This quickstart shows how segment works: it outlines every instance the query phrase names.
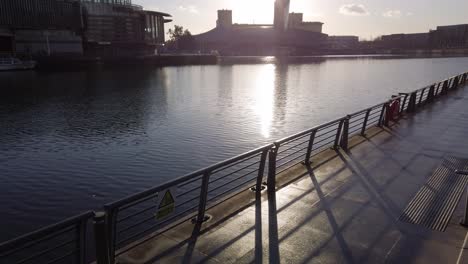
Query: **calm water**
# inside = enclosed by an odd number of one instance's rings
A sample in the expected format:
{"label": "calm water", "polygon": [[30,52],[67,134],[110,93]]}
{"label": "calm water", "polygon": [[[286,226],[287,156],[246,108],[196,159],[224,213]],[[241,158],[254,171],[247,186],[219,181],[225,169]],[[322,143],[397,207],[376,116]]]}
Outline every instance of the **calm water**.
{"label": "calm water", "polygon": [[84,72],[39,73],[35,72],[0,73],[0,211],[2,215],[0,222],[0,240],[5,240],[89,209],[97,209],[103,204],[158,184],[307,128],[381,102],[393,94],[412,90],[468,69],[468,58],[408,59],[319,59],[312,63],[283,65],[266,63],[234,65],[171,67],[144,70],[140,69],[99,70]]}

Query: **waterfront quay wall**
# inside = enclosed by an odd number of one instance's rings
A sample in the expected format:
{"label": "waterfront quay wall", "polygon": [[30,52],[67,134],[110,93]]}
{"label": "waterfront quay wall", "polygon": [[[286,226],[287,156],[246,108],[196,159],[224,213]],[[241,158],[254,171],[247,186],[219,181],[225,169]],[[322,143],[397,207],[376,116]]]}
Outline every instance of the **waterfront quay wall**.
{"label": "waterfront quay wall", "polygon": [[172,55],[161,55],[138,57],[107,57],[103,58],[99,57],[82,57],[78,56],[66,57],[43,57],[37,58],[38,64],[38,69],[43,70],[83,69],[87,69],[97,67],[105,67],[138,66],[142,67],[151,66],[168,66],[191,65],[213,65],[218,63],[218,56],[212,55],[179,55],[176,54]]}
{"label": "waterfront quay wall", "polygon": [[[399,120],[403,115],[409,115],[466,85],[468,76],[466,72],[427,86],[409,93],[403,93],[394,96],[389,100],[279,140],[272,143],[144,191],[105,205],[99,213],[90,211],[37,231],[0,244],[0,263],[89,263],[95,261],[99,264],[118,263],[119,257],[130,252],[135,248],[167,231],[189,224],[200,226],[212,217],[218,217],[214,213],[229,217],[226,213],[245,204],[273,197],[279,183],[286,172],[293,170],[299,166],[308,165],[320,155],[328,153],[330,149],[348,151],[350,138],[361,136],[378,127],[390,126]],[[261,193],[266,189],[267,197]]]}

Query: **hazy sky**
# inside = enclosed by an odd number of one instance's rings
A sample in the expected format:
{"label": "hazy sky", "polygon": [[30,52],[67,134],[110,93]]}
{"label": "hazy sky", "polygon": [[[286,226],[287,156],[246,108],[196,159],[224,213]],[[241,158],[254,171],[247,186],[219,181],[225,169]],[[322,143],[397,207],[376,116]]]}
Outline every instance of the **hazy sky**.
{"label": "hazy sky", "polygon": [[[357,35],[363,38],[369,38],[384,34],[397,33],[427,32],[438,25],[461,24],[468,23],[468,1],[464,0],[362,0],[358,1],[336,0],[291,0],[291,12],[303,12],[305,21],[320,21],[324,23],[324,33],[331,35]],[[170,13],[175,21],[167,26],[171,26],[175,23],[189,29],[194,34],[204,32],[213,28],[216,22],[216,9],[232,9],[234,23],[272,23],[273,17],[273,8],[274,0],[143,0],[132,0],[136,4],[142,5],[147,9]]]}

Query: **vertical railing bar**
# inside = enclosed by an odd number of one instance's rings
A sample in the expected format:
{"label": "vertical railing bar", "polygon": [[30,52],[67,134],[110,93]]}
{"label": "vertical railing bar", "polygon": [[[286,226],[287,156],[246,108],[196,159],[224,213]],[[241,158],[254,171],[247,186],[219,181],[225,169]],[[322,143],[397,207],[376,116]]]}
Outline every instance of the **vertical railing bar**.
{"label": "vertical railing bar", "polygon": [[114,264],[115,255],[113,251],[111,251],[110,246],[111,248],[108,231],[109,229],[108,225],[109,221],[107,220],[109,216],[106,212],[96,212],[94,216],[93,222],[94,230],[95,241],[96,261],[97,264]]}
{"label": "vertical railing bar", "polygon": [[362,130],[361,131],[361,135],[364,136],[365,136],[365,132],[367,128],[367,125],[370,113],[371,113],[372,109],[368,109],[366,112],[365,118],[363,124]]}
{"label": "vertical railing bar", "polygon": [[378,126],[381,127],[383,126],[384,119],[384,115],[387,107],[388,106],[388,102],[384,103],[382,107],[380,116]]}
{"label": "vertical railing bar", "polygon": [[[268,209],[268,218],[269,224],[268,235],[271,241],[278,241],[277,211],[276,200],[276,169],[277,165],[276,163],[278,148],[277,150],[276,145],[270,149],[269,156],[269,167],[267,185]],[[280,255],[278,245],[273,245],[276,243],[269,243],[268,249],[269,251],[269,263],[279,263]]]}
{"label": "vertical railing bar", "polygon": [[404,105],[403,105],[403,109],[401,114],[403,114],[403,113],[405,109],[404,110],[404,106],[405,104],[406,106],[406,102],[408,101],[408,105],[406,107],[406,111],[407,109],[409,104],[410,94],[406,93],[408,94],[405,94],[405,99],[404,97],[405,103]]}
{"label": "vertical railing bar", "polygon": [[118,212],[119,212],[118,208],[113,208],[106,210],[106,225],[107,235],[106,233],[107,242],[109,249],[109,262],[112,264],[115,262],[115,258],[117,233],[117,221]]}
{"label": "vertical railing bar", "polygon": [[448,80],[445,80],[442,87],[441,95],[443,95],[447,94],[448,90]]}
{"label": "vertical railing bar", "polygon": [[399,93],[400,97],[402,95],[404,95],[404,99],[402,104],[401,107],[400,114],[403,113],[406,103],[408,96],[408,94],[406,93]]}
{"label": "vertical railing bar", "polygon": [[307,150],[306,156],[304,162],[305,165],[310,165],[310,160],[312,152],[313,146],[314,143],[317,130],[313,130],[311,133]]}
{"label": "vertical railing bar", "polygon": [[82,220],[78,223],[77,230],[77,235],[78,241],[77,245],[78,247],[79,253],[77,257],[77,263],[84,264],[85,264],[86,258],[86,234],[88,219],[80,219]]}
{"label": "vertical railing bar", "polygon": [[418,106],[421,106],[422,101],[426,88],[424,88],[421,92],[418,104]]}
{"label": "vertical railing bar", "polygon": [[212,172],[208,171],[203,174],[202,180],[202,184],[201,188],[199,205],[198,214],[196,220],[198,224],[200,224],[204,222],[206,206],[207,202],[209,180],[211,173]]}
{"label": "vertical railing bar", "polygon": [[345,151],[348,151],[349,130],[349,121],[351,117],[350,118],[349,114],[343,122],[343,129],[340,143],[340,147]]}
{"label": "vertical railing bar", "polygon": [[337,130],[334,144],[333,149],[338,149],[340,139],[342,131],[344,120],[340,120]]}
{"label": "vertical railing bar", "polygon": [[257,178],[256,189],[257,194],[259,194],[261,192],[263,181],[265,167],[266,161],[266,157],[267,159],[269,149],[266,149],[262,151],[258,174]]}
{"label": "vertical railing bar", "polygon": [[454,88],[454,90],[458,88],[459,82],[459,78],[460,77],[456,76],[453,81],[452,88],[453,90]]}
{"label": "vertical railing bar", "polygon": [[429,89],[429,93],[427,98],[426,101],[429,102],[433,102],[434,98],[435,85],[431,85]]}
{"label": "vertical railing bar", "polygon": [[268,193],[275,192],[276,186],[276,162],[278,150],[276,143],[275,146],[270,149],[269,154],[269,165],[268,172],[267,185]]}

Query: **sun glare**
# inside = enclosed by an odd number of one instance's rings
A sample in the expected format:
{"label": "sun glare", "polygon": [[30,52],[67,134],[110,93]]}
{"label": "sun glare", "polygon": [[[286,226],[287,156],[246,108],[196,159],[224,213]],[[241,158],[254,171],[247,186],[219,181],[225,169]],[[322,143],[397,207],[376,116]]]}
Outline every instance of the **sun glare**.
{"label": "sun glare", "polygon": [[229,4],[229,9],[233,9],[233,17],[234,23],[240,23],[245,24],[245,23],[268,24],[272,24],[273,22],[274,4],[275,0],[230,0],[228,6]]}

